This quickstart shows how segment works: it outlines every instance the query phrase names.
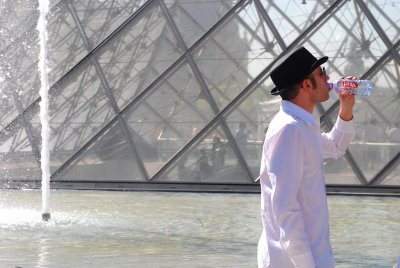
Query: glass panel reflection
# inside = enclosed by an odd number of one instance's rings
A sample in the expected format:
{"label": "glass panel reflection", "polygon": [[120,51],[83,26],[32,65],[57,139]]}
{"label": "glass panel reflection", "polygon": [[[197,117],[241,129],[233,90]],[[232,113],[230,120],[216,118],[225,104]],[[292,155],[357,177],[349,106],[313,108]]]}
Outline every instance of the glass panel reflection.
{"label": "glass panel reflection", "polygon": [[[343,76],[352,76],[361,77],[388,49],[362,11],[356,2],[345,2],[347,3],[334,14],[316,31],[311,35],[305,44],[312,54],[321,56],[324,55],[329,56],[329,60],[326,65],[331,81],[335,81]],[[327,109],[338,99],[332,91],[330,100],[322,104]]]}
{"label": "glass panel reflection", "polygon": [[143,176],[138,169],[134,155],[132,150],[129,146],[127,141],[119,127],[118,124],[114,124],[93,143],[90,147],[86,149],[84,153],[77,158],[58,178],[58,180],[87,181],[144,181]]}
{"label": "glass panel reflection", "polygon": [[[395,186],[399,186],[400,184],[400,170],[399,159],[395,165],[395,166],[394,170],[390,172],[386,178],[379,184]],[[400,153],[398,150],[398,154]]]}
{"label": "glass panel reflection", "polygon": [[1,102],[0,117],[1,124],[5,127],[9,123],[16,118],[16,115],[20,113],[30,105],[38,96],[38,89],[40,85],[37,80],[37,59],[39,50],[38,39],[38,34],[35,28],[36,26],[39,13],[35,1],[26,1],[8,2],[0,2],[0,20],[1,24],[0,33],[1,37],[0,44],[0,98]]}
{"label": "glass panel reflection", "polygon": [[[279,47],[274,45],[273,36],[266,25],[260,21],[260,17],[254,4],[252,3],[246,6],[228,22],[224,25],[204,44],[192,54],[215,100],[221,109],[225,107],[238,93],[245,88],[247,84],[263,70],[281,51]],[[250,23],[250,27],[245,23]]]}
{"label": "glass panel reflection", "polygon": [[[325,184],[344,184],[357,185],[363,183],[358,178],[354,172],[348,160],[348,155],[343,155],[337,159],[329,158],[323,160],[325,180]],[[332,128],[327,125],[333,126],[336,121],[337,117],[337,112],[336,115],[329,118],[330,122],[328,124],[324,121],[321,122],[321,132],[330,132]],[[349,150],[348,150],[347,154],[354,152]]]}
{"label": "glass panel reflection", "polygon": [[[379,35],[361,11],[355,2],[349,2],[342,8],[321,27],[309,40],[316,48],[320,49],[321,54],[331,56],[331,61],[332,69],[336,71],[338,77],[333,76],[332,79],[337,79],[343,75],[351,75],[360,76],[365,73],[367,69],[371,67],[373,63],[387,51],[387,48],[379,37]],[[354,16],[355,13],[359,16]],[[336,53],[331,53],[333,51]]]}
{"label": "glass panel reflection", "polygon": [[325,183],[329,185],[330,184],[337,184],[346,185],[344,184],[353,185],[360,185],[361,181],[357,178],[345,156],[343,156],[337,159],[324,159],[324,167]]}
{"label": "glass panel reflection", "polygon": [[207,101],[204,100],[202,92],[199,86],[193,76],[189,67],[185,64],[154,89],[151,95],[141,100],[137,107],[128,112],[124,117],[127,121],[134,140],[138,147],[144,151],[140,152],[150,177],[171,157],[199,131],[203,128],[213,115],[212,111]]}
{"label": "glass panel reflection", "polygon": [[182,53],[178,48],[169,27],[167,27],[166,22],[159,7],[151,7],[141,12],[134,22],[129,24],[108,44],[101,51],[97,57],[106,78],[118,105],[121,110],[157,78],[159,74],[164,72]]}
{"label": "glass panel reflection", "polygon": [[112,1],[76,1],[72,7],[74,8],[87,37],[90,41],[91,49],[95,48],[100,43],[127,19],[139,9],[146,1],[144,0],[129,1],[123,0],[114,0]]}
{"label": "glass panel reflection", "polygon": [[88,54],[88,51],[84,44],[83,39],[79,32],[79,28],[76,24],[68,6],[67,1],[63,1],[54,6],[49,14],[48,20],[48,68],[50,69],[49,78],[49,85],[51,86],[76,65],[81,60]]}
{"label": "glass panel reflection", "polygon": [[306,30],[312,22],[316,20],[329,6],[328,1],[307,1],[306,4],[301,1],[278,1],[262,0],[263,5],[271,18],[276,28],[278,28],[279,33],[287,45],[291,44],[294,40]]}
{"label": "glass panel reflection", "polygon": [[11,180],[40,180],[41,174],[38,160],[34,155],[26,130],[22,126],[23,120],[18,120],[6,130],[0,133],[0,176],[2,181]]}
{"label": "glass panel reflection", "polygon": [[249,183],[251,180],[242,169],[240,164],[227,140],[225,135],[221,128],[217,127],[212,129],[204,135],[194,144],[183,153],[175,162],[172,167],[157,176],[158,180],[163,181],[197,182],[202,183],[206,182],[210,183],[214,182],[235,183]]}
{"label": "glass panel reflection", "polygon": [[269,94],[269,90],[268,90],[262,86],[258,88],[244,100],[241,103],[232,113],[226,116],[226,120],[240,151],[251,170],[254,180],[259,176],[261,158],[264,139],[268,126],[274,115],[278,112],[281,101],[281,97],[275,97]]}
{"label": "glass panel reflection", "polygon": [[[331,184],[357,184],[369,182],[399,186],[398,155],[400,148],[400,69],[396,53],[400,55],[398,3],[391,1],[364,1],[379,26],[371,22],[359,5],[362,1],[278,1],[260,0],[263,10],[257,10],[255,1],[221,0],[163,0],[168,10],[161,10],[160,1],[102,1],[59,1],[52,1],[48,27],[49,35],[48,59],[51,90],[50,94],[51,138],[51,172],[55,171],[73,158],[70,171],[66,168],[58,179],[87,180],[143,180],[150,179],[183,182],[252,183],[258,175],[264,133],[271,119],[279,109],[280,97],[272,98],[269,93],[273,86],[269,77],[258,77],[282,52],[283,47],[305,46],[316,56],[328,55],[330,59],[325,66],[332,82],[345,75],[361,76],[371,80],[374,88],[371,97],[357,97],[354,115],[357,135],[349,150],[347,157],[325,161],[326,183]],[[38,160],[41,144],[38,100],[40,83],[37,68],[39,47],[36,27],[38,16],[37,1],[20,0],[16,1],[0,1],[1,22],[0,59],[0,173],[4,179],[40,179]],[[336,94],[332,92],[330,99],[319,106],[315,113],[329,126],[335,122],[338,111]],[[216,124],[217,120],[224,120],[234,138],[228,143],[226,129]],[[210,107],[210,101],[214,101],[220,110],[229,107],[223,114],[216,114]],[[257,87],[236,98],[251,81],[256,83]],[[386,177],[377,177],[392,161],[396,161]],[[147,174],[141,174],[137,166],[136,150]],[[190,51],[186,51],[178,45],[176,35],[180,35]],[[278,33],[270,30],[264,16],[270,17]],[[250,168],[251,178],[242,169],[238,157]],[[171,27],[163,11],[168,12],[177,28]],[[187,65],[186,56],[193,57],[195,65]],[[103,129],[118,120],[121,125]],[[120,127],[128,126],[128,133],[122,133]],[[321,17],[334,4],[336,9]],[[199,81],[205,82],[205,88],[200,88]],[[240,150],[234,154],[231,145]]]}
{"label": "glass panel reflection", "polygon": [[398,78],[393,76],[396,64],[391,61],[381,70],[374,75],[371,79],[374,86],[372,96],[366,97],[358,97],[354,112],[357,131],[355,142],[351,144],[351,149],[358,163],[369,181],[396,155],[400,148],[396,141],[396,137],[389,137],[389,131],[400,123],[400,100],[398,97]]}
{"label": "glass panel reflection", "polygon": [[366,1],[366,4],[376,20],[378,21],[380,26],[388,37],[394,44],[398,40],[399,36],[399,27],[400,23],[399,8],[399,3],[394,1],[378,0],[372,1]]}
{"label": "glass panel reflection", "polygon": [[4,85],[4,87],[0,85],[0,88],[2,96],[0,96],[1,100],[0,111],[0,131],[4,131],[4,127],[5,129],[13,120],[17,118],[18,114],[18,113],[14,100],[15,94],[12,93],[7,90],[7,87],[4,82],[3,84],[0,80],[0,84]]}
{"label": "glass panel reflection", "polygon": [[168,7],[172,15],[182,37],[189,47],[225,14],[232,7],[239,1],[235,0],[216,0],[210,1],[204,0],[198,1],[176,0],[165,0],[165,3]]}
{"label": "glass panel reflection", "polygon": [[[49,114],[51,115],[50,124],[51,131],[50,136],[50,151],[53,164],[51,168],[52,173],[54,171],[77,151],[106,124],[115,116],[108,99],[105,94],[104,89],[93,65],[90,64],[75,71],[74,76],[70,76],[68,81],[64,81],[64,84],[55,89],[50,96],[49,105]],[[37,143],[41,144],[41,125],[39,121],[39,107],[36,107],[37,116],[33,118],[32,122],[34,126]]]}

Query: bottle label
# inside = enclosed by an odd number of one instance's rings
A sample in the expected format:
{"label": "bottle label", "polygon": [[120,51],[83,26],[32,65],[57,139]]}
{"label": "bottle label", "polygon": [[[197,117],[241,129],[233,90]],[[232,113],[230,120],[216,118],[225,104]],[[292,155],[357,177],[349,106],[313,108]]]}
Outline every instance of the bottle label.
{"label": "bottle label", "polygon": [[354,89],[358,88],[358,83],[353,81],[341,81],[341,87],[345,88]]}

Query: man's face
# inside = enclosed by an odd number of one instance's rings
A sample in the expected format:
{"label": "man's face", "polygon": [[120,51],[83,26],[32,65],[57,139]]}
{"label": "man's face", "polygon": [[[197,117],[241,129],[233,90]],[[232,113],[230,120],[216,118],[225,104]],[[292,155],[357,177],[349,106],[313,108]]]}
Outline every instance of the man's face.
{"label": "man's face", "polygon": [[318,67],[313,71],[309,77],[312,82],[313,90],[312,98],[314,102],[314,103],[318,103],[323,102],[329,99],[329,90],[327,82],[329,80],[329,76],[326,73],[324,68]]}

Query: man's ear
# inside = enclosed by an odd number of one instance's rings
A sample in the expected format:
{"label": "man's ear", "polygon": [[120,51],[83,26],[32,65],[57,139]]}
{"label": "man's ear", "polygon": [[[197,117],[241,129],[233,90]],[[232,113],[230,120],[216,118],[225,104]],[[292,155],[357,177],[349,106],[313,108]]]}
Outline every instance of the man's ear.
{"label": "man's ear", "polygon": [[312,84],[310,79],[304,79],[301,83],[300,87],[304,89],[311,88],[312,86]]}
{"label": "man's ear", "polygon": [[301,82],[300,91],[302,91],[301,95],[302,94],[306,94],[307,95],[311,94],[313,90],[312,87],[312,81],[309,79],[305,79]]}

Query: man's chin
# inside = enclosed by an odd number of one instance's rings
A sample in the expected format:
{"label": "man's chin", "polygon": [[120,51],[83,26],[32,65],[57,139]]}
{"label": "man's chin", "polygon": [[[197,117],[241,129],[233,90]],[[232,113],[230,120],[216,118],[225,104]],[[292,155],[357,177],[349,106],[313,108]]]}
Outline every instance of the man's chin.
{"label": "man's chin", "polygon": [[329,97],[329,92],[326,97],[325,96],[325,100],[324,98],[321,102],[325,102],[325,101],[329,100],[330,96]]}

